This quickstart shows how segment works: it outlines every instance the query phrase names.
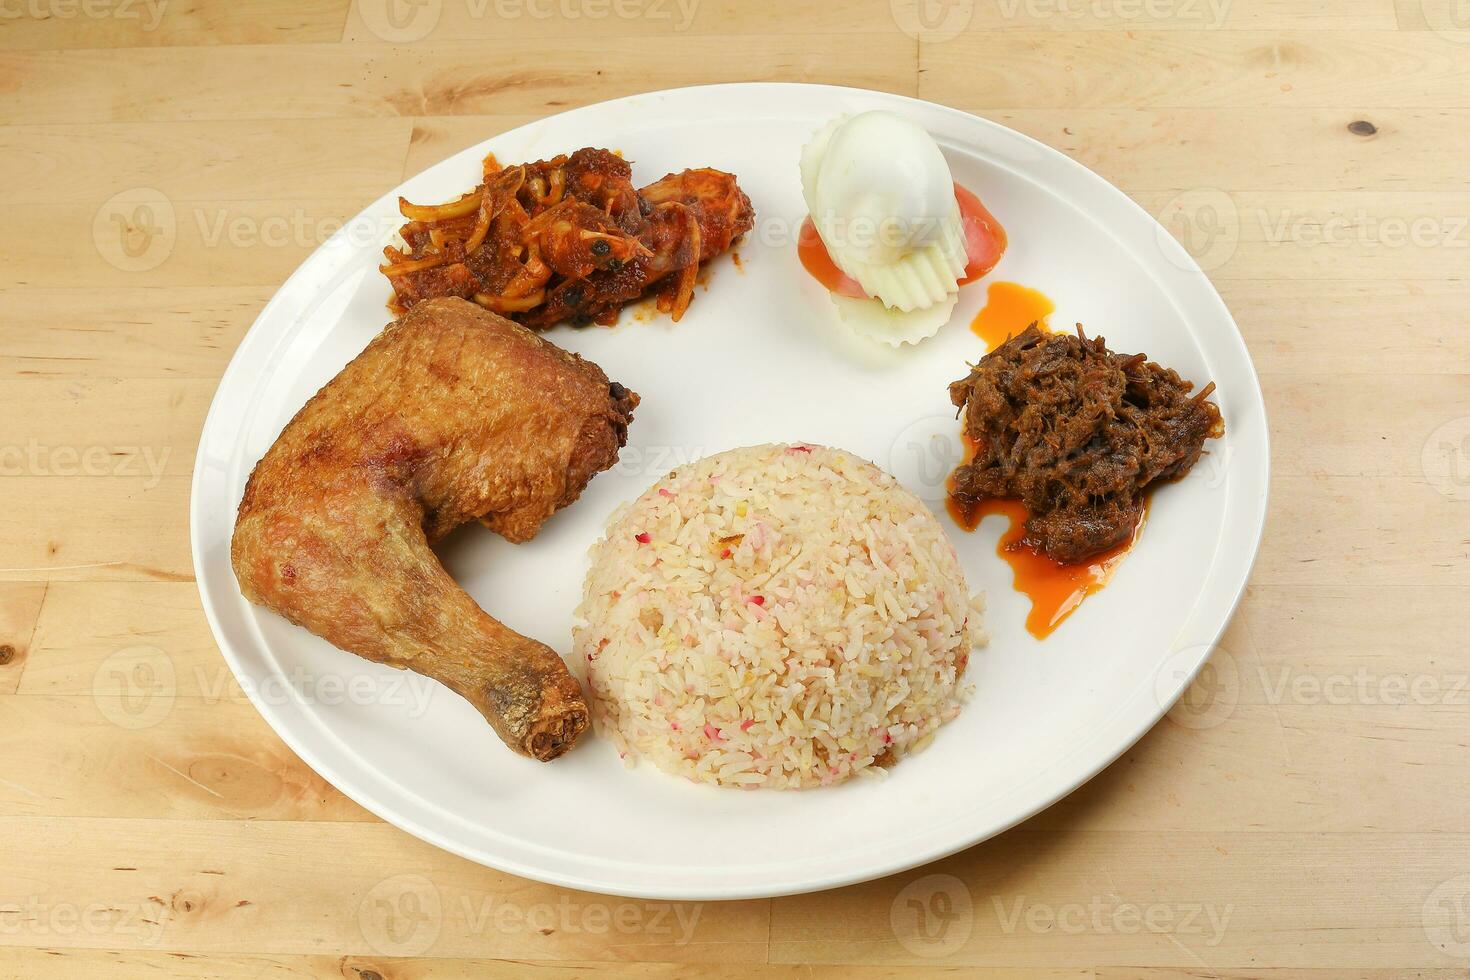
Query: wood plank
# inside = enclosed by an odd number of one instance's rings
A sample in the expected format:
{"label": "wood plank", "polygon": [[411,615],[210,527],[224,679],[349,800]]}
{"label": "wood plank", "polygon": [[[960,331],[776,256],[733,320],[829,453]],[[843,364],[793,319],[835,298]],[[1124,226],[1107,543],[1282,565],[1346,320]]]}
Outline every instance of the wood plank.
{"label": "wood plank", "polygon": [[[26,815],[146,818],[152,820],[377,821],[321,778],[278,739],[249,702],[175,697],[173,666],[162,646],[135,646],[115,649],[94,674],[91,693],[85,697],[7,696],[3,704],[13,754],[0,781],[0,818]],[[439,688],[439,697],[453,696]]]}
{"label": "wood plank", "polygon": [[[887,967],[780,965],[743,962],[737,965],[645,962],[631,963],[588,961],[565,963],[523,960],[457,959],[422,957],[410,959],[372,956],[240,955],[71,949],[0,948],[0,969],[14,970],[17,978],[43,977],[47,980],[92,980],[103,975],[222,980],[368,980],[472,980],[533,977],[542,980],[583,980],[590,976],[627,980],[690,980],[891,980],[894,972]],[[936,977],[963,977],[978,980],[1017,980],[1015,971],[933,966],[925,974]],[[1097,975],[1090,969],[1027,971],[1029,980],[1090,980]],[[1301,971],[1281,976],[1279,980],[1338,980],[1319,973]],[[1450,973],[1424,973],[1420,980],[1451,980]],[[1169,975],[1162,971],[1145,971],[1146,980],[1161,980]],[[1384,973],[1364,980],[1397,980]]]}
{"label": "wood plank", "polygon": [[167,668],[174,697],[215,703],[244,701],[244,696],[215,645],[193,582],[101,582],[56,582],[51,585],[31,643],[36,651],[19,692],[25,695],[49,696],[60,695],[85,696],[92,694],[97,677],[116,651],[143,646],[166,646]]}
{"label": "wood plank", "polygon": [[[1252,584],[1222,645],[1236,661],[1238,682],[1229,695],[1240,704],[1284,704],[1324,708],[1407,704],[1459,706],[1470,700],[1470,694],[1462,690],[1462,678],[1470,669],[1457,655],[1460,643],[1459,628],[1468,598],[1462,587],[1402,587],[1317,585],[1281,587]],[[1396,678],[1403,677],[1407,690],[1400,691]],[[1313,678],[1312,684],[1297,684],[1301,677]],[[1352,684],[1343,686],[1340,677],[1351,678]]]}
{"label": "wood plank", "polygon": [[[1033,820],[1035,831],[1067,834],[1084,831],[1172,833],[1289,832],[1468,833],[1470,821],[1442,789],[1470,760],[1462,738],[1469,714],[1461,675],[1450,677],[1458,704],[1419,705],[1390,692],[1387,704],[1350,703],[1354,674],[1290,672],[1281,677],[1331,683],[1327,700],[1289,685],[1280,704],[1220,704],[1219,674],[1094,780]],[[1278,682],[1276,672],[1257,677],[1258,665],[1235,654],[1241,690]],[[1374,699],[1382,695],[1371,683],[1398,676],[1443,683],[1448,675],[1408,671],[1369,677],[1366,689]],[[1394,772],[1420,773],[1422,780],[1394,780]],[[1263,800],[1290,800],[1290,806],[1267,808]]]}
{"label": "wood plank", "polygon": [[417,117],[413,120],[412,136],[404,164],[404,178],[409,177],[458,152],[499,134],[536,120],[538,116],[531,113],[489,115],[441,115]]}
{"label": "wood plank", "polygon": [[187,520],[190,480],[184,476],[165,476],[155,486],[145,487],[152,477],[68,478],[27,476],[0,479],[0,539],[7,543],[4,566],[0,566],[0,581],[102,580],[193,581]]}
{"label": "wood plank", "polygon": [[43,607],[48,587],[45,583],[13,582],[0,585],[0,695],[13,694],[18,690],[30,656],[34,635]]}
{"label": "wood plank", "polygon": [[1468,546],[1461,517],[1463,503],[1439,492],[1425,480],[1277,475],[1272,481],[1271,504],[1261,552],[1251,579],[1255,585],[1302,586],[1331,582],[1343,585],[1417,586],[1470,584],[1470,569],[1465,560]]}
{"label": "wood plank", "polygon": [[835,6],[819,0],[790,0],[777,13],[769,6],[726,0],[444,0],[397,24],[387,19],[380,2],[353,6],[343,39],[350,42],[482,40],[496,41],[559,37],[645,38],[655,43],[705,35],[735,36],[769,34],[776,25],[785,34],[887,34],[896,46],[908,38],[944,38],[963,31],[1097,31],[1310,29],[1315,30],[1384,30],[1397,26],[1392,0],[1344,0],[1310,3],[1288,0],[1156,0],[1151,4],[1070,0],[1001,0],[953,5],[953,13],[925,15],[917,0]]}
{"label": "wood plank", "polygon": [[851,4],[838,8],[821,0],[789,0],[778,8],[736,0],[457,0],[427,4],[411,17],[389,21],[382,0],[369,0],[351,7],[343,37],[345,42],[370,44],[415,42],[564,40],[569,39],[638,38],[664,47],[698,37],[765,36],[776,32],[789,35],[835,35],[869,34],[885,36],[890,44],[913,51],[913,41],[900,34],[896,15],[883,3]]}
{"label": "wood plank", "polygon": [[[1190,970],[1197,976],[1214,976],[1216,970],[1254,971],[1263,958],[1278,966],[1346,970],[1454,967],[1458,964],[1428,940],[1452,932],[1447,913],[1432,905],[1426,912],[1426,895],[1443,882],[1454,890],[1468,838],[1461,834],[1281,833],[1267,830],[1193,833],[1102,833],[1032,829],[1031,824],[916,871],[839,892],[774,900],[771,927],[771,962],[924,964],[928,962],[1033,968],[1154,966]],[[914,910],[929,912],[926,939]]]}
{"label": "wood plank", "polygon": [[399,183],[403,156],[412,125],[406,119],[382,119],[238,121],[154,124],[27,125],[0,127],[0,204],[97,202],[99,185],[97,180],[78,180],[78,170],[107,176],[103,186],[116,189],[148,186],[177,201],[231,199],[274,198],[307,201],[333,197],[375,198]]}
{"label": "wood plank", "polygon": [[246,44],[296,44],[334,40],[340,35],[350,0],[234,0],[222,4],[180,3],[169,0],[16,0],[0,23],[0,49],[69,49]]}
{"label": "wood plank", "polygon": [[198,378],[216,382],[248,329],[277,288],[276,283],[255,287],[116,288],[105,290],[65,288],[14,288],[0,291],[0,377],[30,377],[81,380],[100,376],[114,378]]}
{"label": "wood plank", "polygon": [[[1194,109],[1142,108],[988,109],[968,97],[951,103],[1028,134],[1082,162],[1127,192],[1215,187],[1233,191],[1389,191],[1466,190],[1470,177],[1452,161],[1470,150],[1470,112],[1460,109],[1281,108],[1277,107],[1226,108],[1203,112]],[[1248,147],[1249,166],[1242,166],[1242,148]]]}
{"label": "wood plank", "polygon": [[[1307,967],[1297,968],[1247,967],[1239,969],[1210,970],[1207,976],[1221,980],[1337,980],[1342,974],[1340,970]],[[1129,967],[1103,968],[1096,972],[1097,980],[1198,980],[1201,974],[1200,967],[1182,968]],[[1464,971],[1454,968],[1430,969],[1416,969],[1409,973],[1397,968],[1355,969],[1352,975],[1363,980],[1403,980],[1407,977],[1417,980],[1462,980]]]}
{"label": "wood plank", "polygon": [[[144,490],[171,476],[187,476],[191,471],[199,434],[217,383],[208,379],[117,379],[95,378],[74,380],[31,378],[0,381],[0,402],[13,407],[10,416],[26,439],[0,446],[0,476],[101,481],[136,481]],[[105,484],[97,492],[107,493]]]}
{"label": "wood plank", "polygon": [[1285,274],[1311,279],[1420,280],[1458,280],[1470,259],[1470,194],[1403,192],[1228,192],[1220,188],[1196,187],[1181,192],[1151,191],[1132,194],[1190,253],[1213,280],[1280,278]]}
{"label": "wood plank", "polygon": [[1334,31],[1339,30],[1391,30],[1397,26],[1392,0],[1349,0],[1340,3],[1293,0],[1157,0],[1151,4],[1118,0],[1099,2],[1076,0],[997,0],[993,3],[957,4],[946,17],[931,9],[925,17],[917,0],[898,0],[893,5],[894,18],[909,32],[916,33],[928,43],[944,43],[963,32],[996,31],[1147,32],[1151,31],[1286,30]]}
{"label": "wood plank", "polygon": [[856,36],[841,44],[847,56],[839,65],[830,63],[826,36],[771,35],[740,37],[690,37],[660,50],[656,59],[638,45],[608,45],[600,39],[531,40],[498,49],[489,58],[483,42],[449,42],[403,46],[311,45],[0,53],[0,124],[117,122],[146,120],[279,119],[550,112],[613,97],[691,84],[743,80],[818,80],[911,94],[916,90],[914,43],[895,45],[890,37]]}
{"label": "wood plank", "polygon": [[1455,0],[1394,0],[1398,29],[1402,31],[1419,31],[1432,32],[1455,43],[1470,43],[1470,21],[1466,18],[1464,9],[1456,4]]}
{"label": "wood plank", "polygon": [[[18,232],[39,236],[0,275],[0,288],[24,286],[51,288],[83,286],[94,288],[279,286],[314,251],[377,196],[378,192],[349,198],[249,200],[173,201],[158,193],[129,189],[116,196],[86,204],[18,205],[6,209]],[[386,244],[394,229],[380,232]]]}
{"label": "wood plank", "polygon": [[1470,373],[1470,346],[1460,342],[1459,332],[1451,326],[1470,302],[1470,280],[1444,281],[1298,280],[1221,280],[1216,283],[1242,332],[1257,370],[1263,374],[1384,376]]}
{"label": "wood plank", "polygon": [[1470,67],[1463,46],[1437,34],[1390,31],[1233,31],[977,32],[921,47],[919,95],[928,100],[990,108],[1095,107],[1326,108],[1352,106],[1358,109],[1465,108]]}
{"label": "wood plank", "polygon": [[[1370,374],[1339,378],[1264,375],[1261,379],[1270,419],[1274,470],[1280,476],[1341,477],[1404,477],[1418,480],[1428,476],[1424,454],[1438,452],[1431,440],[1446,426],[1462,421],[1466,436],[1470,434],[1470,375],[1429,374],[1412,379]],[[1385,413],[1382,407],[1393,400],[1399,403],[1393,413]],[[1216,465],[1229,466],[1229,459],[1221,459]],[[1323,412],[1323,405],[1332,405],[1332,412]],[[1464,465],[1470,477],[1469,458]]]}
{"label": "wood plank", "polygon": [[728,965],[766,961],[767,902],[673,903],[609,898],[532,883],[449,855],[381,823],[308,824],[271,821],[170,821],[166,834],[151,820],[0,817],[9,855],[0,872],[0,896],[19,911],[7,912],[0,945],[65,949],[154,948],[186,953],[355,955],[510,958],[534,960],[695,962]]}

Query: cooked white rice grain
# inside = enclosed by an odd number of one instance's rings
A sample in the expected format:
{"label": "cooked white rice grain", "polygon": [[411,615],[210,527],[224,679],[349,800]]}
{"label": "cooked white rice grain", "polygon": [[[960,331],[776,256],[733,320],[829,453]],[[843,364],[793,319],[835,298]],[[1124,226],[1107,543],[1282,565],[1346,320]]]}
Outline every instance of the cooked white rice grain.
{"label": "cooked white rice grain", "polygon": [[843,451],[808,445],[770,445],[728,451],[677,470],[614,515],[603,540],[597,543],[573,633],[577,660],[586,665],[595,722],[628,761],[643,755],[665,770],[697,781],[744,787],[799,788],[834,784],[858,773],[876,775],[902,755],[926,746],[940,725],[956,716],[966,693],[961,681],[971,649],[985,643],[982,596],[970,597],[954,547],[924,504],[877,467]]}

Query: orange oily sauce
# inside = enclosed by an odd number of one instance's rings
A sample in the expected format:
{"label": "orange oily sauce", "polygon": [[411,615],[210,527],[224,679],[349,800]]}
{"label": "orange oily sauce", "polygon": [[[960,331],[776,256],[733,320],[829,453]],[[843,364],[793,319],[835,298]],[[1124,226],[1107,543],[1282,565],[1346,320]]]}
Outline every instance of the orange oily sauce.
{"label": "orange oily sauce", "polygon": [[1020,500],[1012,498],[989,498],[969,507],[950,495],[946,506],[957,523],[967,531],[973,531],[984,517],[991,514],[1004,515],[1010,526],[1000,537],[996,554],[1012,568],[1014,588],[1032,601],[1026,621],[1026,630],[1038,639],[1046,638],[1091,595],[1103,588],[1136,541],[1143,524],[1142,519],[1126,541],[1086,561],[1071,565],[1063,565],[1036,551],[1024,542],[1027,511]]}
{"label": "orange oily sauce", "polygon": [[988,288],[986,304],[972,321],[971,330],[985,342],[987,351],[993,351],[1011,337],[1020,333],[1033,323],[1037,324],[1043,332],[1051,332],[1046,318],[1056,309],[1053,302],[1044,294],[1037,290],[1011,282],[992,282]]}
{"label": "orange oily sauce", "polygon": [[[1139,521],[1125,541],[1083,562],[1065,565],[1037,551],[1025,542],[1025,524],[1030,514],[1018,498],[988,498],[972,503],[961,502],[954,495],[954,481],[951,475],[945,509],[964,531],[973,532],[987,515],[996,514],[1008,519],[1008,527],[998,539],[996,554],[1012,568],[1014,589],[1031,599],[1031,609],[1026,620],[1027,631],[1038,639],[1045,639],[1091,595],[1102,589],[1137,541],[1147,516],[1147,499]],[[962,434],[964,453],[962,465],[969,465],[977,450],[976,442],[967,434]]]}

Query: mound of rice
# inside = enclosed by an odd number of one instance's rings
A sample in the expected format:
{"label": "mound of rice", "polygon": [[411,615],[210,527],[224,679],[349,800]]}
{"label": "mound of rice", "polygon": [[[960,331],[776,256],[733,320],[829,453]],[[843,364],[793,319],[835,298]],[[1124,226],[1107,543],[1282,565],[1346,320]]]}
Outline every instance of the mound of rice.
{"label": "mound of rice", "polygon": [[586,664],[595,723],[630,763],[639,755],[694,781],[746,787],[800,788],[834,784],[858,773],[878,775],[899,757],[928,745],[938,727],[958,714],[964,692],[960,679],[972,648],[985,642],[982,599],[970,597],[954,548],[925,504],[875,466],[843,451],[809,445],[766,445],[721,453],[674,472],[614,515],[603,540],[597,543],[574,628],[576,658]]}

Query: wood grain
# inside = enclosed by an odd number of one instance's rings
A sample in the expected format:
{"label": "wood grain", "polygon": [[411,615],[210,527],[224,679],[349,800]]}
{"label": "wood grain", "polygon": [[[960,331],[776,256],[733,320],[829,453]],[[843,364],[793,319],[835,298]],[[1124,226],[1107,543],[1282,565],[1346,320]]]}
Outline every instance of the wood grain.
{"label": "wood grain", "polygon": [[339,39],[350,0],[237,0],[223,4],[175,3],[164,0],[112,0],[56,3],[25,0],[8,4],[0,35],[0,49],[61,49],[244,44],[296,44]]}
{"label": "wood grain", "polygon": [[47,583],[14,582],[0,585],[0,694],[13,694],[19,689],[20,681],[28,662],[32,640],[48,589]]}
{"label": "wood grain", "polygon": [[987,108],[1097,107],[1240,108],[1267,107],[1386,109],[1462,108],[1470,64],[1456,39],[1434,32],[1366,31],[1228,31],[1176,32],[1006,32],[1003,36],[980,32],[921,46],[920,90],[922,98],[943,102],[964,102]]}
{"label": "wood grain", "polygon": [[635,45],[608,45],[597,39],[530,40],[489,50],[483,43],[458,41],[408,45],[329,45],[111,50],[0,52],[0,123],[68,123],[179,120],[346,118],[447,114],[548,113],[605,98],[698,83],[745,80],[811,80],[820,69],[824,81],[914,93],[914,43],[896,44],[891,36],[857,35],[841,41],[844,65],[830,66],[823,51],[839,43],[838,38],[776,35],[691,37],[661,50],[655,59]]}
{"label": "wood grain", "polygon": [[[21,0],[0,6],[0,192],[12,243],[0,273],[0,622],[0,976],[418,980],[429,977],[884,978],[906,975],[1069,980],[1451,978],[1470,969],[1470,817],[1461,785],[1470,753],[1470,663],[1463,654],[1470,590],[1466,516],[1470,419],[1470,170],[1470,30],[1451,0],[966,0],[920,9],[927,0],[833,4],[817,0],[423,0],[385,21],[387,0],[169,0],[154,19],[145,0]],[[283,279],[342,222],[409,174],[497,133],[562,109],[661,87],[747,79],[819,80],[917,95],[980,113],[1061,149],[1130,193],[1205,263],[1245,334],[1269,405],[1274,471],[1268,528],[1249,590],[1209,666],[1170,715],[1097,778],[1016,830],[924,869],[834,892],[760,902],[674,906],[572,893],[473,866],[383,824],[318,777],[269,730],[220,657],[196,597],[186,518],[194,450],[215,384],[245,331]],[[924,935],[903,924],[916,907],[934,915]]]}

